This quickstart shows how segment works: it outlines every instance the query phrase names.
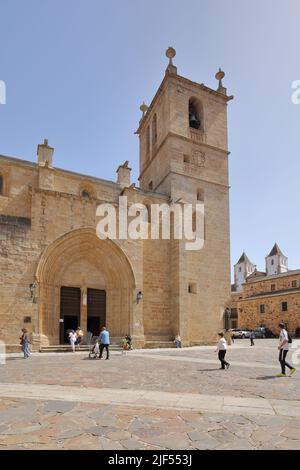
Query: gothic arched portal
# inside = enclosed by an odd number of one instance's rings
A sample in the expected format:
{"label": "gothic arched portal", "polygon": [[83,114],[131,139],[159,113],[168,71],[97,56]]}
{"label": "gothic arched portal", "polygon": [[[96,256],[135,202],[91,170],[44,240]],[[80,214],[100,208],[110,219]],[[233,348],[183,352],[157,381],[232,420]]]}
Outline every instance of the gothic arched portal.
{"label": "gothic arched portal", "polygon": [[58,344],[60,340],[61,288],[67,286],[79,289],[81,294],[80,305],[80,326],[86,330],[86,292],[88,288],[105,290],[106,296],[106,325],[114,337],[120,337],[131,332],[133,309],[133,295],[135,287],[135,280],[132,268],[125,254],[120,247],[110,240],[100,240],[93,229],[79,229],[68,233],[55,241],[45,250],[40,259],[36,274],[36,278],[39,285],[39,331],[42,337],[42,344]]}

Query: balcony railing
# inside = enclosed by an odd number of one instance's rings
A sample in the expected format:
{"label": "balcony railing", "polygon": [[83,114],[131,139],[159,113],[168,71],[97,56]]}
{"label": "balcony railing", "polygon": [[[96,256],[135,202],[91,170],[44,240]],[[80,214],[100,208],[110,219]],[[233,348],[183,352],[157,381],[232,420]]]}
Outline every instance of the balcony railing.
{"label": "balcony railing", "polygon": [[201,143],[206,143],[206,135],[204,131],[202,130],[191,128],[190,129],[190,137],[193,141]]}

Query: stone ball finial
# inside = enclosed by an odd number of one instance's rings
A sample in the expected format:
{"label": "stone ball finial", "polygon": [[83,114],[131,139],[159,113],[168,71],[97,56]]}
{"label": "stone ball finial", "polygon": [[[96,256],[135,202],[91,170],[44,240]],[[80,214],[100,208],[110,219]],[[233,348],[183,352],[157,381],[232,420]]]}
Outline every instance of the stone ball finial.
{"label": "stone ball finial", "polygon": [[172,60],[176,55],[176,51],[173,47],[169,47],[166,51],[166,57],[169,58],[170,64],[172,64]]}
{"label": "stone ball finial", "polygon": [[215,75],[215,77],[218,81],[219,82],[217,91],[223,94],[226,94],[226,88],[223,87],[223,85],[222,81],[225,76],[225,73],[220,67],[219,70]]}
{"label": "stone ball finial", "polygon": [[220,69],[222,68],[219,68],[219,71],[215,74],[215,78],[220,81],[221,80],[225,77],[225,72]]}

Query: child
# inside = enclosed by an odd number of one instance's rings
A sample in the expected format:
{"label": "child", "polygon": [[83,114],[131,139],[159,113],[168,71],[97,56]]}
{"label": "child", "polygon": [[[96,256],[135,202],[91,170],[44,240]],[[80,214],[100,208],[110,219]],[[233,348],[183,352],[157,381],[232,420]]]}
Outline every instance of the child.
{"label": "child", "polygon": [[177,336],[176,336],[174,341],[176,348],[180,348],[182,347],[181,338],[178,332]]}
{"label": "child", "polygon": [[75,353],[75,345],[77,340],[77,336],[75,332],[74,331],[73,329],[69,334],[69,338],[70,344],[72,348],[73,353]]}
{"label": "child", "polygon": [[221,331],[218,335],[220,339],[219,340],[217,344],[217,350],[214,352],[218,352],[218,357],[221,363],[221,368],[219,369],[225,370],[225,368],[229,369],[230,364],[227,362],[226,363],[225,357],[227,349],[227,343],[224,337],[224,333],[222,332]]}

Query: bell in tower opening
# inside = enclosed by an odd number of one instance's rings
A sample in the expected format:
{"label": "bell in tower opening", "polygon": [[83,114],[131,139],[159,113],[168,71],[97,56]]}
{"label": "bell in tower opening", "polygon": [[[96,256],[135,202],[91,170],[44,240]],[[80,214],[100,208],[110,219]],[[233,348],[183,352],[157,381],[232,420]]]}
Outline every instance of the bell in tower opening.
{"label": "bell in tower opening", "polygon": [[202,120],[201,117],[201,105],[199,101],[195,99],[191,98],[189,102],[189,127],[192,128],[197,129],[201,129]]}

